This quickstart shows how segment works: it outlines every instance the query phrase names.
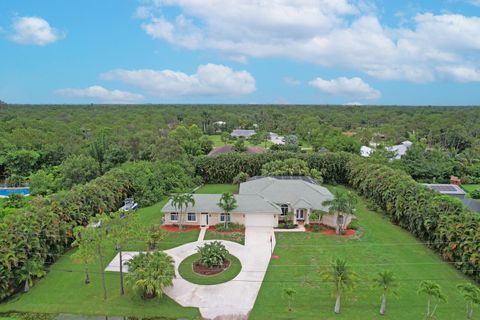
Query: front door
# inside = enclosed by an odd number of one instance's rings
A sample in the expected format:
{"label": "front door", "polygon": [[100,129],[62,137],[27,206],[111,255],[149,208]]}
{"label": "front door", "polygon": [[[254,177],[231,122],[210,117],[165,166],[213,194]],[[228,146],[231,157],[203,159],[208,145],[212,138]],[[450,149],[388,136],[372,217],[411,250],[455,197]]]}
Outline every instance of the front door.
{"label": "front door", "polygon": [[304,221],[305,217],[305,210],[303,209],[297,209],[296,212],[296,220]]}
{"label": "front door", "polygon": [[209,225],[208,220],[209,220],[209,216],[208,213],[202,213],[201,216],[201,226],[207,226]]}

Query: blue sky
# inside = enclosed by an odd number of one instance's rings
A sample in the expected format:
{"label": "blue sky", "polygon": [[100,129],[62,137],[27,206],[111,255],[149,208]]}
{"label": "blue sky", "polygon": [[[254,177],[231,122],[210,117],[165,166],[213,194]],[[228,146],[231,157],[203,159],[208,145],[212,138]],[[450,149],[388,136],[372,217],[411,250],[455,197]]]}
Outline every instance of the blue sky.
{"label": "blue sky", "polygon": [[478,105],[480,101],[480,0],[393,1],[389,0],[281,0],[270,1],[234,0],[75,0],[23,1],[0,1],[0,99],[10,103],[269,103],[441,105]]}

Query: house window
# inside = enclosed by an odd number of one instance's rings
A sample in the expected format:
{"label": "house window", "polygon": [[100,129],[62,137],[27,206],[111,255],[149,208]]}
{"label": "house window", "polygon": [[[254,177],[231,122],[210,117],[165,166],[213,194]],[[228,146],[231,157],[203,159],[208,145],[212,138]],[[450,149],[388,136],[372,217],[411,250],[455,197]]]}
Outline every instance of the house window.
{"label": "house window", "polygon": [[281,210],[282,214],[280,215],[284,216],[288,214],[289,209],[287,204],[283,204],[282,206],[281,204]]}
{"label": "house window", "polygon": [[170,215],[170,220],[173,221],[178,221],[178,213],[176,212],[172,212]]}
{"label": "house window", "polygon": [[296,219],[299,220],[304,220],[305,218],[305,209],[297,209],[296,212]]}
{"label": "house window", "polygon": [[190,213],[192,212],[188,213],[187,217],[187,221],[191,222],[195,222],[197,220],[196,217],[196,213]]}
{"label": "house window", "polygon": [[220,221],[223,222],[225,222],[225,218],[227,222],[230,222],[231,221],[231,217],[229,213],[221,213],[220,217]]}

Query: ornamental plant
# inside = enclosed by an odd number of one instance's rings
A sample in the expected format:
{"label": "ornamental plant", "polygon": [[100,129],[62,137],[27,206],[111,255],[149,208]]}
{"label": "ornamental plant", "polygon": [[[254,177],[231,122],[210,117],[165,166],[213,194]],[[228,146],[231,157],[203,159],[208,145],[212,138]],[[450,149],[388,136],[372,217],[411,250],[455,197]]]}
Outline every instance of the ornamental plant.
{"label": "ornamental plant", "polygon": [[210,268],[223,265],[229,252],[221,242],[217,241],[212,241],[214,242],[207,243],[202,246],[197,248],[197,252],[201,255],[197,262],[202,265]]}

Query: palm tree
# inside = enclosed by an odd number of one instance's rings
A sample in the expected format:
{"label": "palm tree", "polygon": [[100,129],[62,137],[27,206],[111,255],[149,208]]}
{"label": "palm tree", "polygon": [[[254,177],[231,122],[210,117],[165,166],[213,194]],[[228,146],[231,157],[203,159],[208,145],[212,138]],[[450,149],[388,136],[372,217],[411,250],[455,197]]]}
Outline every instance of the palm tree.
{"label": "palm tree", "polygon": [[180,229],[183,229],[183,218],[186,213],[187,212],[185,212],[189,205],[193,206],[195,205],[195,201],[193,195],[190,193],[183,193],[181,194],[176,194],[172,196],[172,205],[175,207],[178,212],[178,220]]}
{"label": "palm tree", "polygon": [[321,276],[324,281],[329,281],[334,283],[335,287],[336,303],[335,302],[334,313],[340,313],[341,295],[344,290],[353,288],[356,280],[358,276],[355,272],[351,271],[347,264],[346,260],[340,259],[338,258],[333,261],[329,270],[321,272]]}
{"label": "palm tree", "polygon": [[25,264],[20,268],[18,278],[19,280],[24,282],[24,292],[28,292],[33,284],[33,280],[40,277],[44,276],[46,273],[43,268],[43,264],[35,259],[30,259],[25,262]]}
{"label": "palm tree", "polygon": [[154,253],[141,253],[130,260],[128,264],[129,268],[129,272],[126,278],[128,284],[140,291],[144,299],[149,299],[157,296],[162,298],[164,288],[173,286],[173,279],[175,278],[174,261],[172,257],[163,252],[159,251]]}
{"label": "palm tree", "polygon": [[461,284],[457,285],[457,288],[464,298],[466,302],[466,313],[467,319],[473,319],[473,309],[474,305],[480,305],[480,288],[475,285],[471,283],[464,283],[466,284]]}
{"label": "palm tree", "polygon": [[[380,310],[380,315],[384,315],[386,311],[386,309],[387,297],[392,288],[396,287],[397,286],[395,276],[394,278],[393,272],[389,271],[383,271],[378,273],[378,277],[374,279],[375,286],[381,288],[382,290],[382,294]],[[395,291],[391,292],[395,294]]]}
{"label": "palm tree", "polygon": [[237,204],[236,200],[232,194],[230,193],[223,193],[220,199],[219,203],[216,204],[224,211],[225,215],[224,223],[225,229],[228,229],[228,225],[229,221],[228,217],[233,210],[237,208]]}
{"label": "palm tree", "polygon": [[329,206],[329,213],[337,216],[337,220],[336,233],[341,234],[345,228],[345,224],[349,216],[354,214],[356,210],[357,198],[350,192],[343,192],[335,191],[335,198],[331,200],[324,201],[321,205]]}
{"label": "palm tree", "polygon": [[[437,308],[440,301],[446,302],[446,296],[442,292],[440,286],[436,283],[432,281],[422,281],[419,286],[418,291],[417,289],[417,294],[422,294],[422,293],[427,295],[427,303],[426,318],[427,320],[434,319],[434,314]],[[432,310],[431,306],[431,302],[432,298],[436,299],[436,303]]]}
{"label": "palm tree", "polygon": [[288,305],[288,310],[291,311],[292,311],[292,305],[293,299],[295,295],[298,292],[292,288],[284,288],[283,292],[286,297],[287,297]]}

